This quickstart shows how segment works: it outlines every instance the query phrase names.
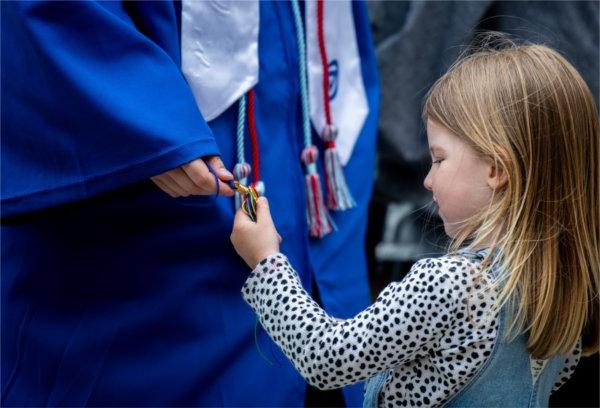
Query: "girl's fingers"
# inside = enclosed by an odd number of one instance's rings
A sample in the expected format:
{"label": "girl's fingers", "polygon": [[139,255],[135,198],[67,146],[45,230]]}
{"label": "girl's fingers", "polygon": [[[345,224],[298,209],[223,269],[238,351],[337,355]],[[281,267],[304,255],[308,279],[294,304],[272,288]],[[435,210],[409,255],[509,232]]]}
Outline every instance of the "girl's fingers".
{"label": "girl's fingers", "polygon": [[240,207],[236,212],[234,219],[234,225],[238,225],[246,221],[247,220],[249,220],[249,218],[245,212]]}
{"label": "girl's fingers", "polygon": [[257,203],[257,222],[262,223],[267,223],[272,224],[271,213],[270,215],[268,200],[263,196],[258,198]]}
{"label": "girl's fingers", "polygon": [[238,209],[236,212],[233,225],[232,236],[240,236],[246,234],[250,231],[254,229],[256,225],[248,216],[242,209]]}

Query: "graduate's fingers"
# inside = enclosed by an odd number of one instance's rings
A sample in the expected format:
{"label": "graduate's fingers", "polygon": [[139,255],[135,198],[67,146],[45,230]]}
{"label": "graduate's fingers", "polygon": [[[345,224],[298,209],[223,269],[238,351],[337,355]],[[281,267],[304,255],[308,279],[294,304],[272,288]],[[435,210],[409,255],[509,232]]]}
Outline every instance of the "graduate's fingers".
{"label": "graduate's fingers", "polygon": [[173,170],[171,170],[161,175],[161,180],[166,184],[173,190],[177,192],[180,196],[186,197],[190,195],[190,193],[180,184],[178,182],[173,176]]}
{"label": "graduate's fingers", "polygon": [[234,179],[233,174],[228,171],[219,156],[208,156],[204,158],[204,161],[208,163],[212,166],[216,173],[219,180],[220,195],[228,196],[232,196],[235,192],[229,185],[229,181]]}
{"label": "graduate's fingers", "polygon": [[233,180],[234,178],[233,174],[227,170],[225,166],[219,156],[208,156],[204,158],[205,162],[210,163],[213,168],[217,174],[218,178],[223,181]]}
{"label": "graduate's fingers", "polygon": [[205,162],[201,159],[197,159],[181,166],[181,169],[185,172],[195,185],[201,189],[203,195],[207,195],[214,194],[216,190],[215,178],[209,170]]}
{"label": "graduate's fingers", "polygon": [[[208,168],[206,163],[202,159],[198,159],[181,166],[182,169],[194,183],[198,187],[202,190],[201,194],[208,195],[215,194],[216,188],[215,178]],[[230,196],[234,194],[234,191],[226,184],[219,180],[219,187],[220,195],[225,195]]]}
{"label": "graduate's fingers", "polygon": [[203,190],[195,184],[187,174],[182,168],[177,168],[167,172],[168,176],[172,178],[177,184],[179,186],[185,191],[189,194],[194,195],[203,195]]}
{"label": "graduate's fingers", "polygon": [[220,189],[220,195],[227,196],[232,196],[236,193],[235,192],[228,183],[222,182],[224,181],[219,181]]}
{"label": "graduate's fingers", "polygon": [[179,194],[178,194],[173,190],[166,185],[160,178],[160,176],[153,176],[155,177],[151,177],[151,180],[163,191],[169,195],[174,198],[179,197]]}

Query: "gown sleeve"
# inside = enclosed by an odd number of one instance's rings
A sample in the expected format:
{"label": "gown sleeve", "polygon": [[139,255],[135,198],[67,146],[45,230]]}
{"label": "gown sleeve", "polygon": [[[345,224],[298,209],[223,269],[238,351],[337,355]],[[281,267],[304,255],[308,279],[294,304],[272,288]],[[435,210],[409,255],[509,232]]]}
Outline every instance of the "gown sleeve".
{"label": "gown sleeve", "polygon": [[78,200],[149,178],[202,156],[220,154],[212,133],[201,114],[180,69],[179,41],[177,15],[173,2],[151,2],[135,10],[124,2],[1,2],[2,39],[1,46],[2,72],[1,76],[2,96],[1,125],[2,138],[1,161],[2,184],[1,189],[3,216],[17,215]]}

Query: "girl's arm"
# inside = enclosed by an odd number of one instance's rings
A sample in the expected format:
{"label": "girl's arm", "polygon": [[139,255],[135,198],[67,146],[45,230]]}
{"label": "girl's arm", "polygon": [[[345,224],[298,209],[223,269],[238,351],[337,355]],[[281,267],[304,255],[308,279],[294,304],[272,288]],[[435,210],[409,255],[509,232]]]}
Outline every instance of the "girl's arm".
{"label": "girl's arm", "polygon": [[449,290],[452,278],[443,270],[450,265],[444,265],[436,272],[430,267],[439,261],[427,259],[417,262],[404,280],[388,285],[373,304],[353,318],[341,321],[329,316],[304,290],[296,273],[283,254],[275,254],[261,261],[248,278],[242,290],[244,298],[257,314],[264,328],[285,353],[305,379],[312,385],[321,389],[332,389],[364,380],[379,372],[399,365],[408,364],[419,356],[434,352],[431,347],[449,327],[454,315],[465,307],[456,291]]}
{"label": "girl's arm", "polygon": [[[468,288],[479,286],[472,281],[474,266],[465,260],[452,258],[425,259],[416,263],[404,279],[385,288],[374,304],[353,318],[340,321],[326,314],[304,290],[297,275],[285,256],[279,253],[279,236],[271,219],[267,200],[263,196],[257,200],[257,222],[252,221],[240,210],[236,215],[231,240],[237,252],[253,270],[242,288],[243,296],[257,314],[262,324],[271,337],[281,348],[308,382],[321,389],[330,389],[361,381],[379,372],[401,365],[408,365],[421,356],[434,356],[449,344],[440,345],[441,338],[460,321],[469,333],[461,329],[456,333],[464,351],[495,336],[495,329],[480,330],[464,320],[472,316],[474,324],[478,324],[483,312],[474,310],[467,300],[475,294]],[[485,356],[479,346],[465,359],[482,360]],[[418,360],[413,367],[416,373],[422,371]]]}
{"label": "girl's arm", "polygon": [[279,253],[268,257],[260,262],[253,271],[242,289],[243,297],[256,312],[264,328],[285,353],[305,379],[312,385],[321,389],[332,389],[361,381],[389,368],[409,363],[419,356],[435,352],[431,347],[451,325],[454,315],[467,312],[462,300],[464,294],[454,288],[457,282],[446,271],[453,266],[449,260],[425,259],[417,262],[403,281],[391,284],[383,290],[376,302],[353,318],[341,321],[326,314],[304,290],[297,275],[284,255]]}

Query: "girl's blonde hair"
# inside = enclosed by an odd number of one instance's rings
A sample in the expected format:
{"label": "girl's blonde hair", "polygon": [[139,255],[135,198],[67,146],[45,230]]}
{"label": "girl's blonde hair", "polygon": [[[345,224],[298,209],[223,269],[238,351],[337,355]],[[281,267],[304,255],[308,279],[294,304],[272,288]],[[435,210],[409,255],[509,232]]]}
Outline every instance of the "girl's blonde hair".
{"label": "girl's blonde hair", "polygon": [[588,86],[571,64],[556,51],[541,45],[518,45],[502,36],[487,34],[485,46],[461,58],[431,89],[425,101],[424,118],[443,126],[465,141],[508,176],[507,185],[495,193],[489,206],[468,222],[450,246],[454,250],[468,242],[471,247],[489,247],[503,255],[496,259],[504,273],[501,280],[500,304],[508,303],[511,311],[510,333],[512,338],[527,332],[529,352],[538,359],[571,352],[583,334],[583,354],[598,352],[598,302],[600,255],[600,189],[599,124],[597,108]]}

